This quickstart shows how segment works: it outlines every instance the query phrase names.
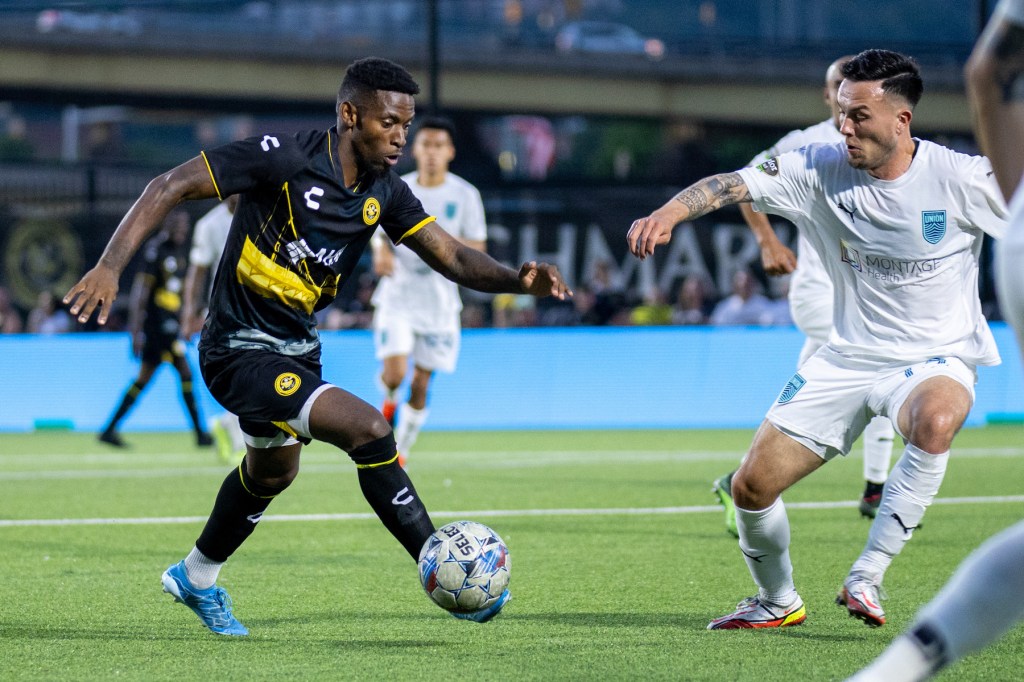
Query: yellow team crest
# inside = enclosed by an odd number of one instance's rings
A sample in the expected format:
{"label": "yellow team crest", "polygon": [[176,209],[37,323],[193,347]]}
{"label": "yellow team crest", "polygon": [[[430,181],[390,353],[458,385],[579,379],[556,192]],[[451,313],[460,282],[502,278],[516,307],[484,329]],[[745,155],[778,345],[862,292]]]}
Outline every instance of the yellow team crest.
{"label": "yellow team crest", "polygon": [[380,205],[377,199],[372,196],[365,201],[363,208],[363,220],[368,225],[374,225],[377,221],[380,215]]}
{"label": "yellow team crest", "polygon": [[301,381],[300,377],[293,373],[287,372],[277,376],[274,383],[274,387],[277,393],[282,396],[289,396],[296,392],[301,385]]}

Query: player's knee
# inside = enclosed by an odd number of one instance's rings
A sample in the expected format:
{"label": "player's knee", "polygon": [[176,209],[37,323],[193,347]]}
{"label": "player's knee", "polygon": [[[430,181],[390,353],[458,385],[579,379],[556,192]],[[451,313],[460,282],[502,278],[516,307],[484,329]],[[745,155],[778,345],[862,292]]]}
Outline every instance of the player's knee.
{"label": "player's knee", "polygon": [[913,411],[909,437],[909,441],[917,447],[925,451],[938,454],[948,451],[952,441],[962,425],[964,417],[943,406],[930,409],[928,405]]}
{"label": "player's knee", "polygon": [[362,443],[348,451],[349,456],[357,465],[370,466],[387,463],[397,458],[397,445],[393,434],[389,429],[385,435]]}
{"label": "player's knee", "polygon": [[767,486],[758,477],[747,474],[741,469],[732,477],[732,492],[735,505],[740,508],[753,511],[766,508],[771,505],[778,496],[777,492]]}
{"label": "player's knee", "polygon": [[258,466],[249,467],[248,462],[243,462],[239,469],[244,486],[251,494],[261,497],[272,497],[287,489],[299,473],[298,461],[284,468],[264,469]]}

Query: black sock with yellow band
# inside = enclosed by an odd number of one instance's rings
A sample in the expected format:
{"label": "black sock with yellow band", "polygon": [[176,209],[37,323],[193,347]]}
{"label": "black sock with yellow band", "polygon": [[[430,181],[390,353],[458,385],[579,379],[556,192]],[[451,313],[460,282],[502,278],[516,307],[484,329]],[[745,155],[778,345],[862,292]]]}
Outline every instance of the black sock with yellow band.
{"label": "black sock with yellow band", "polygon": [[425,507],[419,498],[411,481],[403,468],[399,466],[397,450],[393,433],[358,447],[348,453],[357,466],[359,482],[364,496],[387,529],[403,546],[416,561],[423,545],[435,529]]}
{"label": "black sock with yellow band", "polygon": [[224,562],[251,535],[266,509],[274,498],[288,486],[274,488],[257,483],[248,475],[244,459],[242,463],[228,474],[221,487],[208,521],[196,543],[196,547],[207,557],[215,561]]}

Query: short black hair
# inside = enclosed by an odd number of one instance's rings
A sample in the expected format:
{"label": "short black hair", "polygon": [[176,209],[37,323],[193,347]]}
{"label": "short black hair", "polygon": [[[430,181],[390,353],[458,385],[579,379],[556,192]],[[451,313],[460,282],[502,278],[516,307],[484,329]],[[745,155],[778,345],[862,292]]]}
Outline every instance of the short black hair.
{"label": "short black hair", "polygon": [[348,67],[338,92],[338,104],[359,99],[376,91],[386,91],[412,95],[417,95],[420,91],[419,86],[405,68],[387,59],[375,57],[367,57],[354,62]]}
{"label": "short black hair", "polygon": [[453,143],[455,138],[455,125],[448,117],[433,115],[422,117],[417,122],[416,132],[426,129],[442,130],[447,132]]}
{"label": "short black hair", "polygon": [[917,62],[912,58],[893,51],[878,49],[869,49],[860,53],[842,67],[842,75],[847,79],[853,81],[882,81],[883,92],[903,97],[914,108],[923,94],[923,83]]}

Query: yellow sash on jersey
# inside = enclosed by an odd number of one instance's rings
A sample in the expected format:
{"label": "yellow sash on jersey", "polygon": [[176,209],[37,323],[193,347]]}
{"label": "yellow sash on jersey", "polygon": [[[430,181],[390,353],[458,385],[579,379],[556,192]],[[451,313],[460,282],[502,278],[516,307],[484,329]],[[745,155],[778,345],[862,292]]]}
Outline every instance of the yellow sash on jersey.
{"label": "yellow sash on jersey", "polygon": [[252,241],[247,236],[236,269],[236,277],[240,283],[264,297],[279,300],[289,307],[300,309],[311,315],[322,293],[322,289],[307,281],[297,274],[278,264],[260,252]]}

